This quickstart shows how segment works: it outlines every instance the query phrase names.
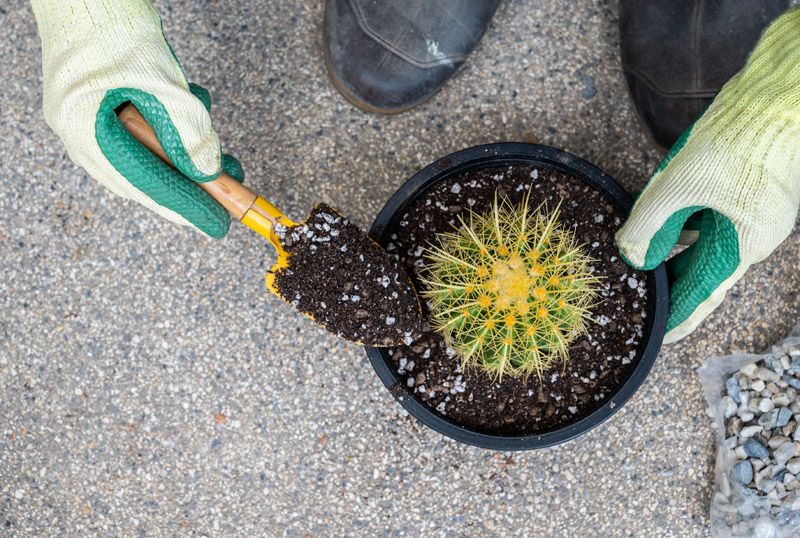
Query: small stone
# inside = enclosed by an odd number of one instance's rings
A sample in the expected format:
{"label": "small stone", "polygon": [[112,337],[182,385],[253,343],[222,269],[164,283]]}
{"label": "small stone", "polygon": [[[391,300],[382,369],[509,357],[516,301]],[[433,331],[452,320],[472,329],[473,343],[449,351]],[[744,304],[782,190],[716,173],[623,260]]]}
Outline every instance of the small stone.
{"label": "small stone", "polygon": [[[758,441],[752,437],[747,440],[743,446],[745,453],[750,457],[764,459],[769,457],[769,451]],[[794,453],[794,445],[791,443],[792,452]],[[748,428],[744,428],[741,433],[743,433]]]}
{"label": "small stone", "polygon": [[745,518],[750,518],[755,512],[755,508],[752,503],[742,503],[737,508],[738,513]]}
{"label": "small stone", "polygon": [[751,390],[758,392],[760,392],[765,389],[766,385],[764,381],[760,379],[759,379],[755,381],[754,381],[751,386]]}
{"label": "small stone", "polygon": [[737,460],[745,460],[749,457],[746,451],[743,446],[739,446],[734,448],[734,454]]}
{"label": "small stone", "polygon": [[748,408],[749,402],[751,395],[748,391],[740,392],[740,396],[741,404],[744,408]]}
{"label": "small stone", "polygon": [[737,462],[731,469],[731,478],[740,484],[745,485],[749,484],[753,479],[753,469],[749,460]]}
{"label": "small stone", "polygon": [[724,440],[722,444],[723,448],[727,449],[728,450],[733,450],[737,447],[738,443],[738,437],[734,435],[730,437],[729,437]]}
{"label": "small stone", "polygon": [[424,384],[426,380],[426,375],[422,372],[420,372],[416,375],[415,380],[415,384],[418,385],[422,385]]}
{"label": "small stone", "polygon": [[755,460],[751,460],[751,463],[755,472],[757,472],[761,470],[765,467],[765,463],[762,461],[757,459]]}
{"label": "small stone", "polygon": [[800,473],[800,458],[796,457],[791,459],[786,463],[786,467],[790,473],[795,474]]}
{"label": "small stone", "polygon": [[726,382],[726,390],[728,395],[737,403],[741,403],[740,396],[740,389],[738,380],[737,376],[733,375]]}
{"label": "small stone", "polygon": [[778,416],[778,412],[773,410],[764,414],[760,416],[757,423],[767,429],[775,428]]}
{"label": "small stone", "polygon": [[781,407],[778,411],[777,416],[776,426],[783,427],[787,425],[792,417],[792,413],[789,409],[785,407]]}
{"label": "small stone", "polygon": [[773,397],[773,401],[775,395],[779,394],[781,389],[775,384],[777,383],[769,383],[766,387],[766,391],[769,393],[770,397]]}
{"label": "small stone", "polygon": [[754,419],[754,414],[751,412],[746,410],[742,411],[741,408],[738,413],[738,415],[744,422],[748,422]]}
{"label": "small stone", "polygon": [[794,491],[800,488],[800,482],[796,479],[792,479],[789,483],[785,485],[786,490],[789,491]]}
{"label": "small stone", "polygon": [[756,363],[750,363],[741,368],[740,372],[750,378],[754,378],[756,374],[758,368]]}
{"label": "small stone", "polygon": [[797,423],[793,420],[786,424],[783,428],[783,434],[787,436],[792,436],[794,432],[795,432],[797,427]]}
{"label": "small stone", "polygon": [[759,367],[756,371],[756,377],[766,382],[774,382],[781,378],[781,376],[772,370],[764,367]]}
{"label": "small stone", "polygon": [[789,440],[779,447],[774,453],[774,457],[777,462],[782,465],[795,456],[796,452],[796,447],[794,443]]}
{"label": "small stone", "polygon": [[770,357],[765,360],[771,370],[776,373],[779,377],[784,374],[784,369],[779,357]]}
{"label": "small stone", "polygon": [[780,357],[780,362],[781,366],[784,370],[788,370],[791,368],[791,364],[790,357],[786,355],[784,355]]}
{"label": "small stone", "polygon": [[800,350],[797,355],[793,355],[791,358],[791,369],[795,371],[800,371]]}
{"label": "small stone", "polygon": [[774,409],[774,404],[770,398],[763,398],[759,403],[758,408],[762,413],[766,413]]}
{"label": "small stone", "polygon": [[750,438],[756,434],[761,432],[763,430],[763,426],[757,425],[747,426],[743,428],[740,433],[740,438]]}
{"label": "small stone", "polygon": [[775,482],[771,480],[764,480],[757,484],[757,488],[761,491],[767,493],[774,490],[776,486]]}
{"label": "small stone", "polygon": [[776,407],[785,407],[789,405],[792,401],[788,395],[784,394],[776,394],[772,399]]}
{"label": "small stone", "polygon": [[721,401],[721,405],[723,410],[723,415],[725,419],[727,419],[735,415],[737,411],[738,407],[736,403],[731,396],[724,396]]}
{"label": "small stone", "polygon": [[775,435],[770,438],[767,444],[771,448],[776,449],[782,445],[789,440],[787,437],[780,435]]}
{"label": "small stone", "polygon": [[773,476],[771,477],[774,481],[778,482],[782,482],[784,481],[784,477],[787,473],[788,472],[786,468],[782,468],[784,469],[777,470]]}
{"label": "small stone", "polygon": [[760,470],[756,475],[756,479],[758,480],[762,480],[767,479],[773,474],[773,467],[772,465],[768,465]]}
{"label": "small stone", "polygon": [[757,398],[757,397],[751,399],[748,404],[748,410],[755,413],[755,412],[759,412],[759,407],[761,400],[761,398]]}
{"label": "small stone", "polygon": [[727,421],[726,426],[726,435],[736,435],[740,431],[743,426],[743,422],[741,418],[737,417],[733,417]]}
{"label": "small stone", "polygon": [[796,389],[800,389],[800,379],[797,378],[788,374],[784,374],[781,379],[788,384],[790,386]]}

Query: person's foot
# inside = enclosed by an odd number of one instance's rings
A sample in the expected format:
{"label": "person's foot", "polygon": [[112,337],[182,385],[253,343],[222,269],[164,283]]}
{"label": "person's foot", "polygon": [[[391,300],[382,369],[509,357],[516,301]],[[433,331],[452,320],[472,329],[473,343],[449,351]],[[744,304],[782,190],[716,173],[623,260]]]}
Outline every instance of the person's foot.
{"label": "person's foot", "polygon": [[367,111],[389,114],[403,112],[431,98],[458,68],[478,43],[501,0],[327,0],[325,12],[325,60],[333,84],[350,102]]}
{"label": "person's foot", "polygon": [[621,0],[620,12],[621,53],[623,70],[641,124],[653,142],[664,148],[669,148],[700,115],[726,82],[741,69],[763,30],[791,4],[791,0],[675,0],[656,2],[649,0]]}

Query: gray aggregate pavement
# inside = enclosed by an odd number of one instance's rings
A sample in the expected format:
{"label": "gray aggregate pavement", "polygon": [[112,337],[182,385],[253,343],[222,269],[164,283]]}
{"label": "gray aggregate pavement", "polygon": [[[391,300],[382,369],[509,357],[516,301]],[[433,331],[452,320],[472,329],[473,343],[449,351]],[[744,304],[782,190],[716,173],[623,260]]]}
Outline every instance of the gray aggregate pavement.
{"label": "gray aggregate pavement", "polygon": [[[689,537],[706,535],[714,438],[694,370],[709,356],[738,350],[757,351],[782,338],[798,318],[800,233],[795,232],[769,260],[749,272],[718,311],[694,335],[663,350],[646,384],[613,419],[577,440],[548,450],[509,454],[462,446],[413,422],[393,400],[373,372],[362,350],[324,333],[265,292],[262,276],[274,259],[259,237],[238,225],[220,242],[172,225],[132,203],[113,197],[69,161],[41,114],[40,51],[32,14],[26,0],[4,0],[0,8],[0,70],[5,78],[0,96],[0,333],[0,536],[464,536]],[[303,216],[316,201],[329,201],[366,228],[390,195],[417,169],[448,153],[474,144],[504,140],[533,141],[565,148],[599,165],[630,189],[640,189],[660,157],[641,133],[629,102],[618,58],[617,3],[600,0],[580,2],[510,0],[504,4],[466,67],[430,102],[399,117],[370,116],[352,107],[330,86],[321,57],[322,2],[262,0],[157,1],[167,35],[193,80],[209,88],[215,98],[213,117],[225,148],[243,160],[249,183],[293,216]]]}

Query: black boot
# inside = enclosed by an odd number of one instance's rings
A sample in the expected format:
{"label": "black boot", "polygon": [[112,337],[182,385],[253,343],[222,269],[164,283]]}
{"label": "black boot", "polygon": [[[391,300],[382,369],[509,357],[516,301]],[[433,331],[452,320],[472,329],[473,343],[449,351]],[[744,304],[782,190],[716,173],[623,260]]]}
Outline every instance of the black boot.
{"label": "black boot", "polygon": [[677,139],[700,115],[726,82],[742,68],[764,29],[791,4],[789,0],[622,0],[620,10],[621,53],[623,70],[642,126],[654,142],[664,148],[670,147]]}
{"label": "black boot", "polygon": [[429,99],[460,66],[479,41],[501,0],[327,0],[325,14],[325,58],[329,73],[335,87],[350,101],[364,110],[389,114],[403,112]]}

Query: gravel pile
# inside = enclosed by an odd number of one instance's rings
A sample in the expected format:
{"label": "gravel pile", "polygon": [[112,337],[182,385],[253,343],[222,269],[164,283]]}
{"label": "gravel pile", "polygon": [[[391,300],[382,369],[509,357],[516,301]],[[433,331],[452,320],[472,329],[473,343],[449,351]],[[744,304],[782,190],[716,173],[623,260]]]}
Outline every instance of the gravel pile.
{"label": "gravel pile", "polygon": [[[729,505],[730,511],[746,517],[755,516],[757,509],[770,516],[800,520],[800,427],[800,348],[790,348],[785,355],[768,356],[759,362],[747,364],[727,379],[721,408],[725,422],[725,437],[723,448],[734,457],[728,475],[732,483],[741,485],[755,495],[753,503]],[[720,491],[714,503],[725,508],[729,492]]]}

